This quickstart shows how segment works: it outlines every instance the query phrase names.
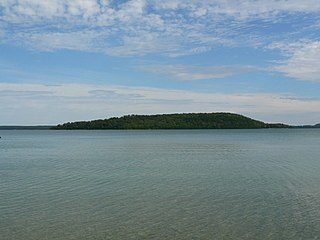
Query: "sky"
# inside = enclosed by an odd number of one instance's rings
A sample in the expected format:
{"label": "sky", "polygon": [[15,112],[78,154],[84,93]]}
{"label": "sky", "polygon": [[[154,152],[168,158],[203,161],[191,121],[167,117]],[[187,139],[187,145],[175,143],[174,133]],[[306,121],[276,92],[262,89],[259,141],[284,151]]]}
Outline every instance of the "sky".
{"label": "sky", "polygon": [[131,114],[150,114],[204,112],[233,112],[270,123],[279,122],[290,124],[314,124],[320,122],[320,0],[161,0],[0,0],[0,125],[47,125],[83,120],[100,119]]}

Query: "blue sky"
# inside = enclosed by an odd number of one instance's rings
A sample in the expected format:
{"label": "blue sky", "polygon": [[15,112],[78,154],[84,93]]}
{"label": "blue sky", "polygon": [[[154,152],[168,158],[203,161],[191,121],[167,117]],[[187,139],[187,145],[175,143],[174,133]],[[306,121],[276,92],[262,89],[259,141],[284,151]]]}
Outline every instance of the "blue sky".
{"label": "blue sky", "polygon": [[0,0],[0,125],[16,125],[55,124],[69,121],[86,120],[131,114],[147,114],[193,112],[234,112],[269,122],[282,122],[292,124],[312,124],[320,122],[320,0],[193,0],[189,1],[177,0],[133,0],[129,1],[103,0]]}

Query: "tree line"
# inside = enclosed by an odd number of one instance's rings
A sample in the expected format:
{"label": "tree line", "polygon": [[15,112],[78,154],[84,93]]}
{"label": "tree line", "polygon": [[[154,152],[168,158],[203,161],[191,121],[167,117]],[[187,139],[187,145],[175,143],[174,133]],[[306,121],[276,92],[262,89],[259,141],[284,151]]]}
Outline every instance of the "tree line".
{"label": "tree line", "polygon": [[270,124],[255,120],[238,114],[230,113],[184,113],[182,114],[170,114],[148,115],[128,115],[120,117],[114,117],[107,119],[103,119],[88,121],[84,121],[70,122],[58,125],[51,128],[57,130],[82,130],[115,129],[113,130],[120,129],[246,129],[269,128],[286,128],[290,126],[283,124]]}

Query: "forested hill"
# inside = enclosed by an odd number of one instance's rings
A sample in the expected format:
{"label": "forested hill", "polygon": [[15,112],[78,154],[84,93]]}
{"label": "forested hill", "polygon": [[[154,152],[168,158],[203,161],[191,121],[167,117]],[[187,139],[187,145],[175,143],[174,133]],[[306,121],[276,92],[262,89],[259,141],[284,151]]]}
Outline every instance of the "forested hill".
{"label": "forested hill", "polygon": [[102,120],[84,121],[67,123],[53,127],[52,129],[59,130],[71,130],[84,129],[88,130],[109,129],[245,129],[268,128],[286,128],[290,126],[282,124],[269,124],[246,117],[238,114],[228,113],[189,113],[187,114],[174,114],[152,115],[131,115],[120,117],[116,117]]}

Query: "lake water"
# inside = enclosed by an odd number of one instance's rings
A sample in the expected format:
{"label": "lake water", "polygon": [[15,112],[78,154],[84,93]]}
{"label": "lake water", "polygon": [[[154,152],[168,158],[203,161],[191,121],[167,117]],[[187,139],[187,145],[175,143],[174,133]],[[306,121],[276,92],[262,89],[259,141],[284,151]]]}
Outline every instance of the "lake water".
{"label": "lake water", "polygon": [[111,131],[0,131],[0,214],[0,240],[105,239],[276,239],[320,239],[320,130],[312,129],[263,129],[259,130],[245,130]]}

